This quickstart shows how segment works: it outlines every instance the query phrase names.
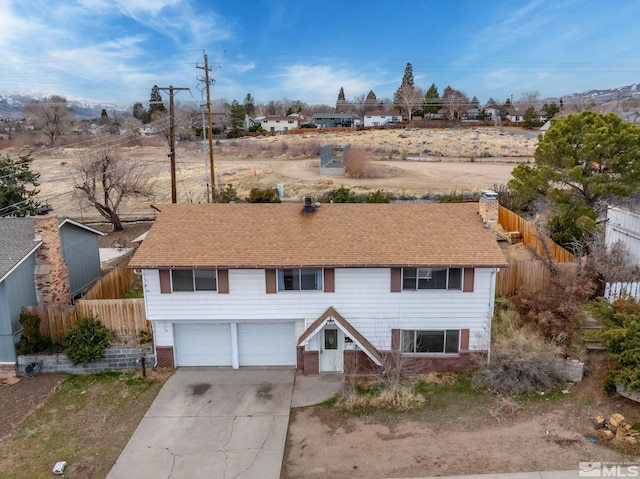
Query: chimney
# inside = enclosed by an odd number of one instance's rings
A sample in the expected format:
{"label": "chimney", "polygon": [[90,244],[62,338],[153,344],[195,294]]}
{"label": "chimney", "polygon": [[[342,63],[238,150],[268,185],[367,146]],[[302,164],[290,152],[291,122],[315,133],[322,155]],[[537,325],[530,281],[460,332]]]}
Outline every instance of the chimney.
{"label": "chimney", "polygon": [[496,192],[492,190],[482,190],[482,192],[479,201],[479,212],[482,218],[485,227],[495,229],[498,223],[498,217],[499,205]]}
{"label": "chimney", "polygon": [[308,215],[313,213],[314,212],[314,208],[312,204],[312,200],[311,196],[306,196],[305,199],[303,211],[303,214]]}
{"label": "chimney", "polygon": [[36,252],[36,262],[35,277],[38,302],[39,306],[58,305],[66,305],[71,303],[68,269],[62,255],[62,249],[58,225],[58,216],[49,213],[42,216],[33,217],[33,224],[36,241],[42,240],[42,244]]}

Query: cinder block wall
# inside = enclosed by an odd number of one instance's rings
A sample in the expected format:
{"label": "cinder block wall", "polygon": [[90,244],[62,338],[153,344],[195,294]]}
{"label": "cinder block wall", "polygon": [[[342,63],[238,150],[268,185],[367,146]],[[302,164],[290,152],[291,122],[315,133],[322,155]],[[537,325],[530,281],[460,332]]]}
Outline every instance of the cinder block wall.
{"label": "cinder block wall", "polygon": [[40,373],[56,373],[89,374],[111,371],[115,371],[141,368],[140,359],[144,356],[146,367],[153,367],[155,360],[154,352],[141,352],[140,348],[111,348],[106,350],[103,358],[97,361],[85,364],[81,364],[74,366],[68,358],[63,353],[50,355],[39,354],[35,355],[18,355],[18,375],[23,376],[27,375],[26,368],[29,364],[36,362],[42,364]]}

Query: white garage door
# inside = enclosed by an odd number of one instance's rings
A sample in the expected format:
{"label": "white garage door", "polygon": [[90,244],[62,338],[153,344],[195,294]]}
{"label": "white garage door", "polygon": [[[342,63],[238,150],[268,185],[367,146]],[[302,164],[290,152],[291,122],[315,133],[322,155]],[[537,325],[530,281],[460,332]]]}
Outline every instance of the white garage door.
{"label": "white garage door", "polygon": [[293,323],[264,324],[246,323],[239,323],[238,328],[238,336],[239,366],[296,366],[296,345],[295,328]]}
{"label": "white garage door", "polygon": [[176,366],[231,366],[232,360],[231,328],[229,324],[174,324],[174,343],[176,358]]}

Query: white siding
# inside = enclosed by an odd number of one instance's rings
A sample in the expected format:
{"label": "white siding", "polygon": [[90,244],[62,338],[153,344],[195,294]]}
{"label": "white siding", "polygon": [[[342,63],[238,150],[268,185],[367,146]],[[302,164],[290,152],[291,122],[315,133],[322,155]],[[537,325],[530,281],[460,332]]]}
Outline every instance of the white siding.
{"label": "white siding", "polygon": [[[474,292],[432,290],[390,293],[390,270],[386,268],[335,268],[335,293],[289,291],[265,294],[265,270],[229,270],[229,294],[218,294],[214,292],[187,292],[167,294],[160,294],[159,275],[156,270],[146,270],[143,275],[148,319],[155,322],[155,336],[158,345],[171,345],[172,337],[170,323],[202,321],[217,322],[300,321],[308,325],[323,313],[331,305],[362,334],[379,349],[390,349],[390,329],[441,329],[470,328],[470,349],[487,350],[492,301],[493,269],[475,269]],[[301,324],[296,324],[296,335],[300,335]]]}
{"label": "white siding", "polygon": [[634,264],[640,265],[640,214],[628,210],[615,207],[609,207],[607,213],[607,219],[605,236],[605,240],[607,247],[611,247],[616,242],[621,241],[629,251]]}

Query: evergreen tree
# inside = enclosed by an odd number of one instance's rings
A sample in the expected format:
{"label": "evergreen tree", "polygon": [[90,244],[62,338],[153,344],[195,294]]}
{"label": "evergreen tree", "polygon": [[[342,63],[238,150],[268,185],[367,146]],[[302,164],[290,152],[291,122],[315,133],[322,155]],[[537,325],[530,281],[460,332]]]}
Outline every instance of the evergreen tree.
{"label": "evergreen tree", "polygon": [[414,83],[414,77],[412,68],[412,64],[408,62],[406,65],[405,70],[403,77],[401,86],[409,85],[410,86],[415,86]]}
{"label": "evergreen tree", "polygon": [[255,101],[253,97],[252,97],[250,93],[247,93],[246,97],[245,97],[243,105],[244,111],[249,117],[253,117],[255,114],[256,109],[255,105]]}
{"label": "evergreen tree", "polygon": [[488,106],[497,106],[498,104],[498,102],[492,97],[490,97],[487,103]]}
{"label": "evergreen tree", "polygon": [[549,203],[550,218],[547,223],[549,235],[558,243],[566,245],[575,240],[582,242],[596,230],[599,207],[603,202],[618,201],[636,191],[640,182],[640,127],[623,121],[613,113],[602,115],[592,111],[556,118],[549,129],[541,139],[535,152],[535,161],[534,165],[520,164],[513,170],[508,186],[516,201],[518,212],[535,211],[536,201],[540,198]]}
{"label": "evergreen tree", "polygon": [[547,121],[553,118],[560,112],[560,108],[558,106],[555,102],[550,103],[552,104],[544,104],[542,109],[545,113]]}
{"label": "evergreen tree", "polygon": [[156,84],[152,88],[150,96],[148,114],[148,120],[152,122],[154,114],[159,113],[166,113],[167,111],[160,93],[159,88]]}
{"label": "evergreen tree", "polygon": [[31,155],[19,156],[19,160],[13,160],[7,154],[5,157],[0,159],[0,216],[20,216],[35,215],[39,204],[35,199],[36,195],[40,192],[35,188],[39,185],[38,180],[41,174],[32,172],[29,167],[32,160]]}
{"label": "evergreen tree", "polygon": [[474,95],[471,101],[471,104],[472,108],[479,108],[480,104],[480,103],[477,97],[475,96]]}
{"label": "evergreen tree", "polygon": [[374,111],[377,107],[377,99],[375,94],[372,89],[367,95],[365,100],[364,111]]}
{"label": "evergreen tree", "polygon": [[523,115],[523,127],[527,129],[531,129],[538,125],[540,121],[539,120],[539,116],[534,107],[530,105],[525,111]]}
{"label": "evergreen tree", "polygon": [[144,123],[148,123],[148,115],[142,104],[143,103],[138,102],[133,105],[133,117],[143,122]]}
{"label": "evergreen tree", "polygon": [[[403,87],[414,87],[414,79],[412,67],[411,63],[407,62],[403,76],[402,82],[396,91],[394,95],[393,104],[400,109],[400,104],[401,102],[400,97],[400,93]],[[404,88],[405,92],[408,89]]]}
{"label": "evergreen tree", "polygon": [[425,103],[423,109],[424,117],[436,115],[440,111],[441,107],[441,102],[439,92],[434,82],[432,84],[425,94]]}
{"label": "evergreen tree", "polygon": [[344,89],[342,86],[339,91],[338,97],[336,103],[336,112],[342,112],[345,110],[346,100]]}
{"label": "evergreen tree", "polygon": [[230,117],[231,125],[234,130],[244,130],[245,111],[244,107],[237,100],[233,100],[230,106]]}

